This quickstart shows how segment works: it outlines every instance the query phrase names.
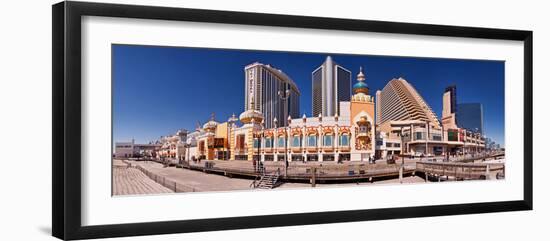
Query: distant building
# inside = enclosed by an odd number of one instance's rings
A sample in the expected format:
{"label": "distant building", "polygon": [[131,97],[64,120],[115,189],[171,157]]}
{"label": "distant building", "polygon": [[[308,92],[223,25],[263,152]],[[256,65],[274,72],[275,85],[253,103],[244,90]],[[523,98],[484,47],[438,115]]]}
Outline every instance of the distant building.
{"label": "distant building", "polygon": [[[246,110],[252,109],[263,113],[266,127],[270,129],[273,125],[273,119],[286,120],[289,114],[292,117],[300,117],[300,104],[299,100],[300,96],[300,92],[293,80],[282,71],[271,66],[257,62],[245,66],[245,99],[244,106]],[[285,93],[288,89],[289,98],[284,102],[279,95],[279,91]],[[254,103],[251,102],[254,97]],[[287,106],[284,106],[285,102]],[[282,124],[285,125],[284,121]]]}
{"label": "distant building", "polygon": [[470,131],[482,134],[484,133],[483,128],[483,107],[481,103],[461,103],[457,105],[456,117],[457,121],[457,125],[461,128],[467,129]]}
{"label": "distant building", "polygon": [[124,142],[115,142],[115,149],[113,154],[115,158],[132,158],[141,157],[147,155],[158,152],[161,148],[162,144],[158,143],[140,144],[136,144],[132,138],[132,141]]}
{"label": "distant building", "polygon": [[496,144],[491,138],[487,137],[485,140],[485,148],[488,150],[492,150],[496,149]]}
{"label": "distant building", "polygon": [[177,131],[174,135],[163,136],[156,142],[160,144],[160,149],[156,152],[160,157],[171,158],[175,161],[181,159],[185,159],[187,147],[187,142],[189,131],[182,129]]}
{"label": "distant building", "polygon": [[343,101],[350,101],[351,95],[351,72],[338,64],[328,55],[324,63],[312,72],[312,115],[316,117],[320,114],[323,116],[333,116],[336,114],[340,114],[339,103]]}
{"label": "distant building", "polygon": [[115,147],[114,156],[118,158],[125,157],[132,157],[137,156],[138,152],[135,148],[135,144],[133,139],[131,142],[117,142],[115,143]]}

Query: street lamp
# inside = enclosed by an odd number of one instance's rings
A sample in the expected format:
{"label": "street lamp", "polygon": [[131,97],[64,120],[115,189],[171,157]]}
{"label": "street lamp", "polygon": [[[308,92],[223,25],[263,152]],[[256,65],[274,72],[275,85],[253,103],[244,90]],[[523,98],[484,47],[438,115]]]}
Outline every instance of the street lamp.
{"label": "street lamp", "polygon": [[263,135],[264,127],[264,120],[262,120],[261,123],[261,130],[259,134],[257,136],[257,152],[258,150],[257,158],[258,166],[260,166],[261,158],[261,154],[260,149]]}
{"label": "street lamp", "polygon": [[401,166],[399,170],[399,179],[401,184],[403,183],[404,161],[404,140],[403,127],[401,127],[399,134],[399,135],[401,139],[401,151],[402,161]]}
{"label": "street lamp", "polygon": [[485,135],[483,135],[483,155],[486,156],[487,154],[487,136]]}
{"label": "street lamp", "polygon": [[[284,112],[285,118],[289,115],[288,112],[287,101],[290,96],[290,90],[288,89],[287,88],[284,92],[279,90],[278,93],[279,98],[282,100],[283,100],[284,108]],[[287,155],[288,157],[287,148],[287,138],[288,136],[286,132],[286,126],[285,128],[285,136],[284,141],[285,139],[285,146],[284,144],[285,149],[285,153],[284,157],[285,163],[285,176],[286,174],[286,169],[288,168],[288,164]]]}
{"label": "street lamp", "polygon": [[429,147],[428,143],[430,135],[430,130],[429,121],[426,121],[426,135],[425,139],[426,137],[425,148],[425,155],[427,158],[428,154],[428,147]]}
{"label": "street lamp", "polygon": [[479,143],[478,137],[479,135],[478,130],[479,130],[476,126],[475,131],[475,135],[476,151],[476,155],[477,155],[479,151],[478,147]]}

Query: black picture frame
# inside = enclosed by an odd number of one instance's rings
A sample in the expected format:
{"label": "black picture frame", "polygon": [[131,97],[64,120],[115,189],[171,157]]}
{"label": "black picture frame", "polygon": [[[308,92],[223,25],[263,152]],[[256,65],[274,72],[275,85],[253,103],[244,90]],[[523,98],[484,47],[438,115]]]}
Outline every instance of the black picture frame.
{"label": "black picture frame", "polygon": [[[532,210],[533,199],[532,178],[532,149],[533,83],[532,79],[533,31],[528,31],[406,23],[269,14],[143,6],[82,2],[61,2],[52,6],[52,60],[53,64],[52,77],[53,81],[52,160],[52,230],[53,236],[63,239],[80,239],[159,234],[284,226],[421,217],[496,212],[526,210]],[[439,205],[415,207],[391,208],[274,215],[154,222],[140,222],[125,224],[82,226],[81,221],[81,127],[81,20],[82,16],[98,16],[143,19],[149,19],[270,26],[359,31],[434,36],[443,36],[524,41],[524,174],[523,199],[498,202],[470,203],[451,205]]]}

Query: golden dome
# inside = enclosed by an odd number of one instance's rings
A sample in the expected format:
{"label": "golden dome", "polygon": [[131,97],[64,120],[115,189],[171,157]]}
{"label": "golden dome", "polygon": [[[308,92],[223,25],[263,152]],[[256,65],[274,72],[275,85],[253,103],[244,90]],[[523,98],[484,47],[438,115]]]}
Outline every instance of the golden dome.
{"label": "golden dome", "polygon": [[263,120],[263,116],[262,112],[253,109],[254,105],[254,99],[252,99],[251,102],[251,108],[247,110],[240,114],[239,118],[240,120],[243,124],[254,123],[260,124]]}
{"label": "golden dome", "polygon": [[208,131],[212,131],[216,129],[218,124],[219,124],[219,123],[215,121],[214,114],[213,112],[210,120],[211,121],[209,121],[203,125],[203,129],[207,130]]}
{"label": "golden dome", "polygon": [[261,123],[263,120],[263,114],[259,111],[250,109],[240,114],[239,118],[242,123],[246,124],[254,122],[255,123]]}

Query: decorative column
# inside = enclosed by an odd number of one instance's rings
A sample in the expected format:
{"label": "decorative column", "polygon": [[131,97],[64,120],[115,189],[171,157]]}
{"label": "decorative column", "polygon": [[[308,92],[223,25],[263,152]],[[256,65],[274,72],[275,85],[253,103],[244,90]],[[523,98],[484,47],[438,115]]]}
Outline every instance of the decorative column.
{"label": "decorative column", "polygon": [[290,139],[291,133],[290,135],[291,126],[290,128],[291,120],[291,116],[289,115],[287,119],[287,125],[285,128],[285,137],[286,135],[285,143],[285,154],[288,161],[291,162],[292,160],[290,157],[292,156],[288,154],[291,152],[289,146],[290,148]]}
{"label": "decorative column", "polygon": [[317,146],[318,152],[318,161],[321,162],[323,161],[323,157],[322,140],[323,136],[322,125],[322,118],[321,114],[319,114],[318,119],[319,119],[318,132]]}
{"label": "decorative column", "polygon": [[264,137],[264,130],[265,122],[262,118],[261,127],[261,131],[259,135],[258,135],[260,151],[259,156],[260,154],[260,158],[259,158],[261,162],[265,162],[265,142],[263,141]]}
{"label": "decorative column", "polygon": [[278,137],[277,122],[277,118],[275,117],[273,121],[274,127],[273,141],[272,145],[274,148],[274,152],[273,150],[274,156],[274,162],[277,162],[278,160]]}
{"label": "decorative column", "polygon": [[306,152],[307,146],[307,136],[308,138],[307,132],[307,128],[306,123],[307,119],[305,114],[303,114],[302,119],[303,123],[302,132],[302,138],[301,143],[302,141],[301,149],[304,161],[307,161],[307,150]]}
{"label": "decorative column", "polygon": [[334,135],[333,139],[334,147],[334,161],[337,162],[339,161],[339,156],[340,152],[339,145],[339,130],[338,119],[339,117],[337,113],[336,113],[334,117],[335,121]]}

